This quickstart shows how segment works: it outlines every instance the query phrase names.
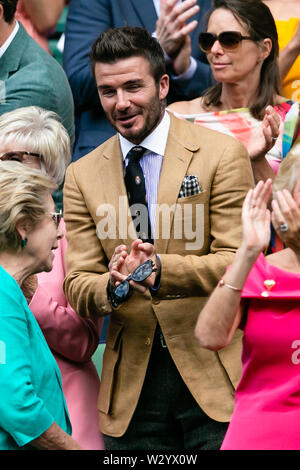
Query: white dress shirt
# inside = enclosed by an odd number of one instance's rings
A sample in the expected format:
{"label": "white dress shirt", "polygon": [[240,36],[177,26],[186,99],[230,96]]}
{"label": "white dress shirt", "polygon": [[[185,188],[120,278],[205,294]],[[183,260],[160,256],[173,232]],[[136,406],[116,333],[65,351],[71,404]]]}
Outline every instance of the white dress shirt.
{"label": "white dress shirt", "polygon": [[13,30],[9,37],[7,39],[2,45],[0,48],[0,58],[2,57],[9,46],[13,40],[19,29],[19,24],[16,20],[15,22],[15,25]]}
{"label": "white dress shirt", "polygon": [[[147,149],[140,161],[140,164],[144,173],[149,215],[153,235],[155,232],[155,224],[156,208],[158,187],[162,163],[168,136],[170,124],[170,118],[167,111],[165,111],[164,117],[152,133],[145,138],[139,145]],[[120,144],[124,162],[124,167],[126,168],[128,161],[127,155],[131,148],[136,145],[132,143],[119,134]]]}

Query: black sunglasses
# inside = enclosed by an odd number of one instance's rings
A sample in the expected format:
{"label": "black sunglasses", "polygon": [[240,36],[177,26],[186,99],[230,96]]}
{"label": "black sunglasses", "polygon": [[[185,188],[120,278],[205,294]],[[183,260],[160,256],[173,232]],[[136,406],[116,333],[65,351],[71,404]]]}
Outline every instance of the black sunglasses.
{"label": "black sunglasses", "polygon": [[220,45],[224,50],[231,51],[237,49],[242,41],[243,40],[254,40],[249,36],[242,36],[241,32],[235,31],[225,31],[217,35],[213,33],[204,32],[199,34],[198,43],[201,50],[206,53],[210,52],[211,49],[216,41],[219,41]]}
{"label": "black sunglasses", "polygon": [[151,275],[152,272],[156,272],[158,270],[155,268],[153,268],[154,264],[152,260],[148,260],[139,266],[125,279],[113,290],[113,295],[119,303],[126,299],[130,288],[129,281],[132,280],[136,282],[141,282]]}

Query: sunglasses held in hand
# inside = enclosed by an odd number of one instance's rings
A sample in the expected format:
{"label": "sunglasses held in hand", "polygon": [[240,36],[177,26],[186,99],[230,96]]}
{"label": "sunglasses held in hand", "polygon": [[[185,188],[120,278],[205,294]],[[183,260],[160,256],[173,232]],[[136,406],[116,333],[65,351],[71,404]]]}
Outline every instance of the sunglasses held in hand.
{"label": "sunglasses held in hand", "polygon": [[218,41],[224,51],[232,51],[238,48],[243,40],[254,40],[249,36],[242,36],[241,32],[235,31],[225,31],[217,35],[213,33],[204,32],[199,34],[198,43],[201,50],[206,53],[210,52],[215,42]]}
{"label": "sunglasses held in hand", "polygon": [[135,282],[142,282],[148,278],[152,273],[157,271],[152,260],[148,260],[139,266],[125,279],[116,287],[108,292],[109,296],[112,306],[116,308],[119,304],[125,301],[128,295],[130,290],[130,286],[129,281],[131,280]]}

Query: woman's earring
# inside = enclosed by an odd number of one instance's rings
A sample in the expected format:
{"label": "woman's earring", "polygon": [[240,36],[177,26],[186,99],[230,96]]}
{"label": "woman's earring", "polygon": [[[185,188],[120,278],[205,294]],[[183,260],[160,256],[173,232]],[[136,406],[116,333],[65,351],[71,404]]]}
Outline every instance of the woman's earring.
{"label": "woman's earring", "polygon": [[25,238],[21,240],[21,247],[24,248],[26,246],[27,242],[28,241],[26,237]]}

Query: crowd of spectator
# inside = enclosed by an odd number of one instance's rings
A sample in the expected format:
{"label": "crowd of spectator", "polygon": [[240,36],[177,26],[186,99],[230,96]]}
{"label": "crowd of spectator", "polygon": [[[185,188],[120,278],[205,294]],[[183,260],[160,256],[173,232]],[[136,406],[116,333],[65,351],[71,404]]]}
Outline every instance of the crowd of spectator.
{"label": "crowd of spectator", "polygon": [[[299,229],[300,225],[300,4],[295,0],[0,0],[0,311],[0,450],[32,449],[63,450],[299,450],[298,420],[299,402],[298,315],[300,263]],[[62,18],[61,64],[50,46]]]}

